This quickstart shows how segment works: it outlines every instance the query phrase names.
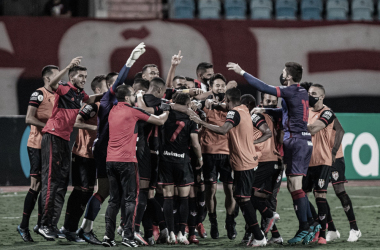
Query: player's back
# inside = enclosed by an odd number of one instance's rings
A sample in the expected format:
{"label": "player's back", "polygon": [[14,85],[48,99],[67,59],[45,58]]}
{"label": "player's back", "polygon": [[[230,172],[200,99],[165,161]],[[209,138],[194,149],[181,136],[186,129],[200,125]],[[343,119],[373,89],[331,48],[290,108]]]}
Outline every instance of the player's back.
{"label": "player's back", "polygon": [[[250,114],[248,108],[244,105],[239,105],[241,106],[234,107],[232,111],[237,111],[240,117],[238,125],[234,126],[229,132],[229,139],[230,157],[232,167],[236,171],[243,171],[252,169],[258,166],[258,155],[255,149],[254,143],[254,130]],[[234,117],[231,117],[231,115],[235,116],[235,113],[230,111],[227,115],[227,119],[226,122],[233,121]]]}
{"label": "player's back", "polygon": [[103,147],[101,148],[106,149],[108,144],[109,136],[109,126],[108,119],[111,108],[118,103],[117,102],[115,95],[109,90],[103,96],[100,101],[100,103],[98,113],[98,119],[97,123],[98,123],[97,137],[98,141],[97,143],[98,147]]}
{"label": "player's back", "polygon": [[183,163],[189,161],[189,147],[191,143],[191,139],[190,134],[198,132],[197,126],[194,122],[189,119],[188,115],[177,111],[170,111],[168,119],[162,127],[161,132],[162,132],[161,155],[163,161],[172,162],[179,162]]}
{"label": "player's back", "polygon": [[284,136],[284,140],[293,137],[301,138],[310,140],[311,135],[308,131],[307,126],[309,114],[309,100],[307,91],[302,87],[298,84],[292,84],[294,85],[283,87],[276,87],[277,91],[277,96],[283,98],[282,103],[283,115],[283,119],[282,121],[285,134]]}

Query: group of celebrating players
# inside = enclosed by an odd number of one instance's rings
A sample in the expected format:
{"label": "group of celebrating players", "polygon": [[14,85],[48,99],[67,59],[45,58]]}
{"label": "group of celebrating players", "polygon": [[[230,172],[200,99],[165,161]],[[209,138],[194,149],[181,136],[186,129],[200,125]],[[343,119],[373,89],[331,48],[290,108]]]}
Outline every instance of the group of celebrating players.
{"label": "group of celebrating players", "polygon": [[[299,63],[287,62],[280,76],[281,87],[268,85],[241,69],[237,63],[228,63],[227,68],[243,76],[262,95],[260,104],[250,93],[242,95],[235,81],[229,81],[220,73],[215,74],[211,63],[200,63],[196,69],[197,79],[175,75],[175,71],[182,59],[181,52],[173,57],[166,82],[161,78],[156,64],[148,64],[136,75],[132,86],[123,84],[131,67],[145,51],[145,43],[140,43],[133,51],[121,71],[97,76],[90,82],[94,95],[88,96],[83,90],[87,76],[87,69],[80,65],[81,57],[74,58],[61,72],[57,66],[49,65],[42,69],[44,85],[31,95],[25,123],[32,125],[27,147],[30,161],[31,186],[25,198],[22,222],[16,229],[24,241],[33,242],[29,229],[30,216],[38,199],[38,221],[33,231],[48,240],[63,238],[75,242],[83,242],[110,247],[116,246],[115,229],[122,237],[122,244],[129,247],[159,243],[178,244],[200,243],[195,234],[202,238],[208,237],[203,225],[207,212],[211,224],[210,235],[213,239],[219,238],[216,204],[217,181],[222,182],[225,196],[226,219],[225,226],[228,238],[232,240],[237,236],[235,220],[241,210],[246,223],[243,242],[253,247],[284,243],[276,226],[280,216],[276,213],[277,197],[284,170],[287,177],[287,186],[293,200],[294,209],[299,222],[299,229],[288,243],[293,244],[300,242],[307,244],[316,241],[321,244],[338,239],[340,235],[333,222],[326,196],[328,183],[331,182],[347,216],[351,228],[348,242],[357,241],[361,234],[357,226],[351,200],[345,191],[345,167],[341,143],[344,131],[333,111],[323,103],[325,92],[323,85],[307,82],[301,83],[303,68]],[[109,200],[105,216],[106,229],[103,241],[99,241],[92,228],[102,203],[108,196]],[[64,223],[61,229],[57,227],[69,182],[70,168],[73,190],[68,199]],[[69,147],[70,136],[74,127],[79,129],[73,148]],[[308,195],[312,190],[315,195],[318,213],[308,199]],[[257,222],[256,209],[261,213],[261,223]],[[277,108],[278,96],[282,98],[281,108]],[[60,80],[68,72],[69,82]],[[120,225],[116,219],[120,209],[121,213]],[[144,229],[144,238],[140,230],[141,222]],[[84,213],[83,223],[77,229]],[[98,188],[94,193],[95,180]],[[266,237],[270,230],[271,238]]]}

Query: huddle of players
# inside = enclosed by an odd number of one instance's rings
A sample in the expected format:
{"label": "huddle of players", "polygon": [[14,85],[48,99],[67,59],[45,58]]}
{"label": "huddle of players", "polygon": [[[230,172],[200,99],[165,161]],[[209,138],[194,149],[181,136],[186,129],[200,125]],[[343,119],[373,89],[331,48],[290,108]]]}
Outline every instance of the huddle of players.
{"label": "huddle of players", "polygon": [[[134,247],[138,244],[149,245],[159,242],[190,244],[199,242],[195,236],[195,227],[202,239],[206,234],[202,224],[204,217],[204,189],[206,194],[205,200],[211,224],[210,236],[215,239],[219,237],[216,215],[216,183],[218,179],[223,182],[227,215],[226,220],[227,235],[231,240],[236,237],[235,222],[237,202],[246,221],[246,233],[243,240],[251,246],[263,246],[267,244],[266,234],[271,230],[272,236],[268,243],[283,243],[282,239],[275,225],[280,216],[276,213],[276,198],[285,165],[288,181],[288,188],[292,195],[296,213],[300,223],[300,229],[289,243],[302,241],[306,244],[315,239],[322,244],[340,237],[333,224],[326,199],[326,192],[333,162],[331,178],[336,192],[350,221],[351,228],[349,240],[356,241],[361,234],[356,225],[351,202],[344,190],[344,161],[340,143],[344,132],[332,111],[323,105],[324,87],[317,84],[304,84],[305,89],[310,86],[309,94],[299,85],[302,75],[302,67],[295,63],[287,63],[280,80],[286,87],[273,87],[265,84],[243,71],[237,64],[229,63],[226,67],[244,76],[248,82],[262,92],[263,109],[256,109],[256,99],[250,95],[241,95],[234,82],[226,83],[226,79],[220,74],[214,74],[212,64],[202,63],[197,68],[198,81],[179,76],[173,78],[176,67],[182,59],[181,54],[173,56],[167,83],[162,80],[155,65],[146,65],[132,86],[122,85],[131,66],[145,51],[145,44],[140,44],[133,51],[126,64],[119,73],[112,73],[95,77],[91,85],[95,95],[90,98],[84,93],[83,88],[87,74],[86,69],[79,65],[81,58],[76,58],[61,72],[54,66],[44,67],[42,74],[45,86],[32,94],[26,120],[32,126],[28,147],[31,164],[31,187],[25,199],[23,220],[17,229],[24,241],[33,241],[28,230],[30,214],[34,207],[42,184],[42,197],[39,202],[39,220],[34,230],[46,239],[63,238],[78,242],[86,241],[93,244],[115,246],[116,217],[120,208],[122,217],[118,231],[123,237],[122,245]],[[68,201],[64,226],[59,231],[57,225],[67,189],[70,153],[68,149],[68,142],[73,126],[80,128],[72,152],[72,177],[74,189]],[[106,233],[101,243],[91,229],[101,205],[110,194],[106,215]],[[319,215],[308,201],[306,194],[314,189]],[[57,84],[59,80],[68,71],[70,82]],[[255,209],[259,210],[262,215],[261,229],[257,221]],[[78,231],[78,224],[87,204],[87,209],[82,225]],[[154,223],[160,226],[160,234],[153,236]],[[277,97],[283,97],[282,108],[277,109]],[[140,234],[140,222],[144,225],[145,239]],[[98,191],[93,195],[95,180],[95,165]],[[203,165],[204,186],[201,180],[201,170]],[[188,87],[200,87],[205,93]],[[191,102],[190,95],[201,101]],[[81,108],[81,100],[89,103]],[[184,236],[187,224],[189,237]],[[330,224],[326,237],[326,222]],[[172,104],[161,98],[172,99]],[[313,111],[308,111],[308,101]]]}

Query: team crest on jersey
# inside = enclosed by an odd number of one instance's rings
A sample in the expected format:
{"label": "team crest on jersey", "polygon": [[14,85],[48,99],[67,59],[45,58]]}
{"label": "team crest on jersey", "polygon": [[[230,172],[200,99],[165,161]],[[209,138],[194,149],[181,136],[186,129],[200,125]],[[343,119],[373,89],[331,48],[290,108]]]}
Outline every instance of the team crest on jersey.
{"label": "team crest on jersey", "polygon": [[196,215],[197,217],[197,212],[196,211],[192,211],[190,212],[191,216],[195,217]]}
{"label": "team crest on jersey", "polygon": [[325,184],[325,180],[323,179],[319,179],[318,184],[319,187],[322,188],[323,188],[323,187]]}
{"label": "team crest on jersey", "polygon": [[274,169],[278,169],[278,164],[275,164],[274,167]]}
{"label": "team crest on jersey", "polygon": [[335,181],[338,180],[339,176],[339,172],[337,171],[333,171],[332,174],[332,176]]}
{"label": "team crest on jersey", "polygon": [[95,110],[94,112],[93,110],[90,114],[90,116],[91,118],[95,116],[96,114]]}
{"label": "team crest on jersey", "polygon": [[43,95],[39,95],[38,97],[38,101],[42,102],[43,100]]}
{"label": "team crest on jersey", "polygon": [[229,111],[227,115],[226,119],[233,119],[234,117],[235,112],[233,111]]}

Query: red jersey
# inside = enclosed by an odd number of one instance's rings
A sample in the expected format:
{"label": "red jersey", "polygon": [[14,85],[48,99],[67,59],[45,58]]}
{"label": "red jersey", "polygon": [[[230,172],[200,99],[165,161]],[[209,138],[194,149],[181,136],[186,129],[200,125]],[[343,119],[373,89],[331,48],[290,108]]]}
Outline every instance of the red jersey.
{"label": "red jersey", "polygon": [[111,109],[108,119],[109,123],[109,139],[107,151],[107,162],[137,162],[136,156],[137,128],[138,128],[137,123],[138,120],[147,121],[151,115],[141,109],[133,107],[129,104],[125,102],[120,102]]}
{"label": "red jersey", "polygon": [[[38,108],[35,116],[40,122],[46,123],[51,116],[54,104],[55,97],[53,92],[51,92],[44,87],[42,87],[33,92],[30,98],[29,105]],[[41,149],[42,132],[42,128],[31,125],[30,135],[29,136],[27,146],[32,148]]]}
{"label": "red jersey", "polygon": [[55,101],[52,113],[52,115],[47,122],[46,125],[42,131],[42,133],[49,133],[60,137],[65,140],[70,141],[70,135],[73,129],[78,112],[82,105],[82,101],[86,102],[90,97],[83,91],[81,91],[69,82],[63,82],[61,81],[58,88],[55,92]]}

